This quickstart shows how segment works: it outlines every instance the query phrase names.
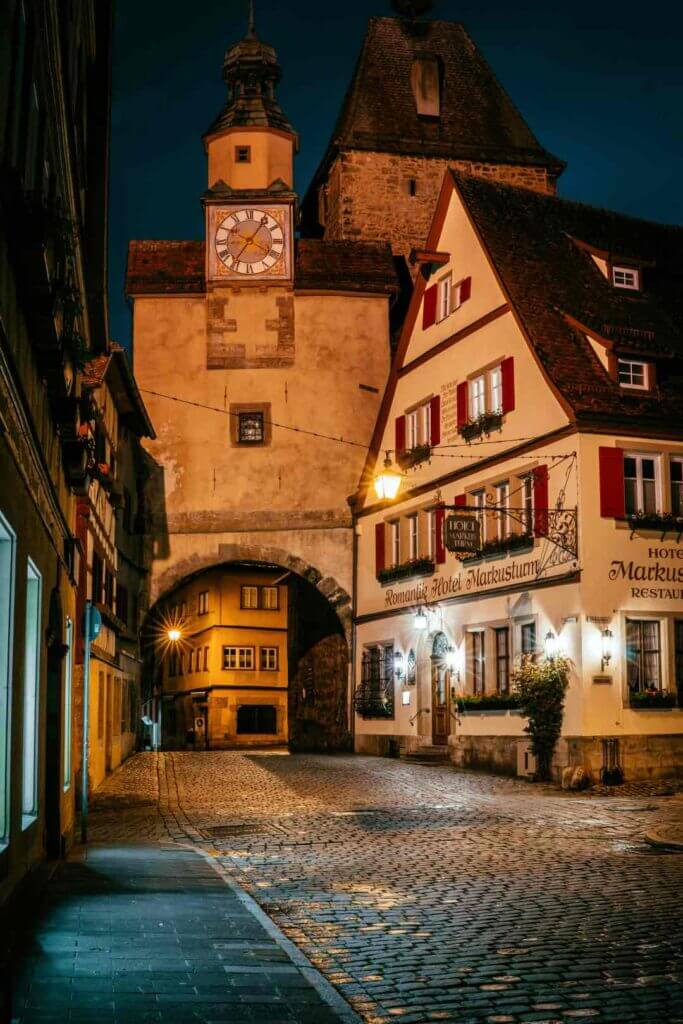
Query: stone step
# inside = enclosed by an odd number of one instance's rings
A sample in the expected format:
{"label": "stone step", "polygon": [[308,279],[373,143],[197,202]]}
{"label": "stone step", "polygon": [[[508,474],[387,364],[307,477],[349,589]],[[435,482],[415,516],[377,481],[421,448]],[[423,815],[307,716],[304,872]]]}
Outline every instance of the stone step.
{"label": "stone step", "polygon": [[412,763],[433,764],[444,764],[450,761],[447,747],[435,746],[424,746],[407,752],[401,755],[401,759]]}

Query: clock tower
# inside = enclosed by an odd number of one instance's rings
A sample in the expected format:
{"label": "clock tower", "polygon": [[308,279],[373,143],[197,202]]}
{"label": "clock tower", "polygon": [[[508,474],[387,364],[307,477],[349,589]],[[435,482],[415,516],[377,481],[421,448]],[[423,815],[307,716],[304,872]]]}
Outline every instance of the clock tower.
{"label": "clock tower", "polygon": [[295,195],[293,188],[293,159],[298,146],[297,135],[280,108],[274,92],[282,74],[274,49],[256,36],[251,10],[247,36],[226,51],[222,74],[228,90],[227,103],[204,136],[208,162],[208,190],[202,197],[206,219],[206,279],[209,287],[224,284],[291,283],[293,275],[293,239]]}

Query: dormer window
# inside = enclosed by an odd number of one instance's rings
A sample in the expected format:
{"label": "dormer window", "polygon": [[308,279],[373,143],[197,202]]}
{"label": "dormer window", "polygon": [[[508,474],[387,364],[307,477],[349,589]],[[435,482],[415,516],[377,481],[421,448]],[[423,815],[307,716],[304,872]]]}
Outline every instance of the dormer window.
{"label": "dormer window", "polygon": [[649,388],[649,368],[646,362],[620,358],[617,361],[617,368],[618,382],[620,386],[625,387],[645,390]]}
{"label": "dormer window", "polygon": [[437,56],[428,54],[415,55],[411,70],[411,85],[416,105],[417,116],[440,117],[440,64]]}
{"label": "dormer window", "polygon": [[637,268],[620,265],[614,265],[612,268],[612,282],[614,287],[623,289],[636,291],[640,290],[640,273]]}

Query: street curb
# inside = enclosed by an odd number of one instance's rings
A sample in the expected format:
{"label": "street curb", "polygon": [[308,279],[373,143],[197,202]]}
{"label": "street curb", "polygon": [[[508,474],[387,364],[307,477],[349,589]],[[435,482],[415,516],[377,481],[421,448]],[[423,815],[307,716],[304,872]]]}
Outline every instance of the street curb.
{"label": "street curb", "polygon": [[236,897],[256,919],[273,940],[282,948],[292,962],[312,985],[321,997],[338,1016],[342,1024],[363,1024],[362,1018],[356,1013],[344,998],[291,940],[287,938],[273,921],[250,895],[246,892],[232,879],[227,871],[217,860],[215,855],[208,854],[201,848],[190,843],[176,843],[203,857],[213,868],[223,881],[232,891]]}
{"label": "street curb", "polygon": [[644,834],[644,841],[650,845],[656,848],[672,850],[683,852],[683,828],[664,828],[652,830]]}

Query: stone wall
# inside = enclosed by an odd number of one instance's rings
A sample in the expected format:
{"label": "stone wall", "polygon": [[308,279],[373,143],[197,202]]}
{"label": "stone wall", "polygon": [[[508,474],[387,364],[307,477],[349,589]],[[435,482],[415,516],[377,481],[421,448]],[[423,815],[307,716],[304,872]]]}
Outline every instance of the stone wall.
{"label": "stone wall", "polygon": [[[488,164],[413,156],[392,155],[378,152],[346,151],[336,158],[330,169],[325,190],[325,238],[332,239],[363,240],[390,239],[394,253],[407,255],[412,247],[424,246],[446,169],[450,167],[480,177],[546,193],[555,193],[557,184],[546,168]],[[411,181],[415,194],[411,196]]]}
{"label": "stone wall", "polygon": [[449,752],[451,760],[456,767],[486,771],[495,774],[513,776],[517,774],[517,751],[520,741],[518,737],[508,736],[458,736],[449,737]]}
{"label": "stone wall", "polygon": [[350,749],[347,707],[347,690],[349,663],[346,639],[340,635],[330,635],[321,640],[300,659],[295,676],[290,682],[289,697],[290,749],[294,751],[336,751]]}
{"label": "stone wall", "polygon": [[[679,776],[683,776],[683,735],[628,735],[619,738],[620,756],[620,764],[623,770],[626,782]],[[582,765],[589,769],[595,780],[599,780],[602,761],[602,737],[575,737],[567,739],[568,753],[568,763],[572,765]]]}

